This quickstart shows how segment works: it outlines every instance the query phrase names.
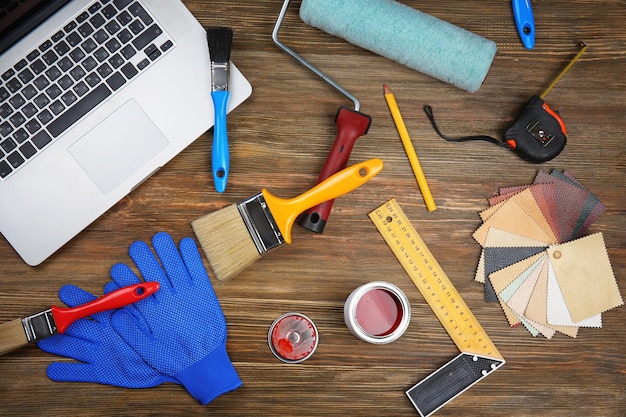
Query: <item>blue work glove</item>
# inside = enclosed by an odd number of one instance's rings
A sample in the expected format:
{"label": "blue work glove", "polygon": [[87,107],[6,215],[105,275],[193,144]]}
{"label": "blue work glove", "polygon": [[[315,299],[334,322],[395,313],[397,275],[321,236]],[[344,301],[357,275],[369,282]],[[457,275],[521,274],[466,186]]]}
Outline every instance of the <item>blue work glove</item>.
{"label": "blue work glove", "polygon": [[[176,378],[196,400],[205,404],[222,394],[238,388],[242,383],[226,352],[226,340],[227,332],[226,321],[193,238],[186,238],[180,241],[180,253],[170,235],[160,232],[153,237],[152,244],[158,260],[145,242],[137,241],[130,246],[129,253],[145,281],[158,281],[161,287],[154,295],[115,312],[112,319],[113,327],[144,360],[160,373]],[[116,264],[111,271],[112,280],[120,287],[141,282],[134,272],[126,264]]]}
{"label": "blue work glove", "polygon": [[[37,343],[39,348],[50,353],[74,359],[80,362],[54,362],[47,367],[47,375],[52,381],[73,382],[95,382],[129,388],[145,388],[157,386],[163,382],[177,382],[175,379],[162,375],[143,361],[139,356],[118,334],[111,325],[112,310],[91,315],[92,319],[81,319],[71,324],[65,332],[42,340]],[[61,301],[71,308],[95,300],[95,296],[73,285],[67,285],[60,288],[59,295]],[[112,287],[107,292],[117,289],[117,285]]]}

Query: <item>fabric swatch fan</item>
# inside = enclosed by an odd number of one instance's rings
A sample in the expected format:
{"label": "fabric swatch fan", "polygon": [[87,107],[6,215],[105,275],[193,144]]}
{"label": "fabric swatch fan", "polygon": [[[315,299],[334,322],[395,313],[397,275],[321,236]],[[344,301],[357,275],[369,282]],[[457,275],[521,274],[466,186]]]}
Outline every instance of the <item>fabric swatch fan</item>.
{"label": "fabric swatch fan", "polygon": [[489,200],[490,207],[479,214],[484,222],[472,235],[483,248],[474,280],[485,284],[485,301],[499,302],[511,326],[523,325],[533,336],[542,335],[549,339],[557,332],[576,338],[579,327],[602,327],[601,313],[623,304],[601,232],[585,235],[592,223],[605,211],[605,205],[569,173],[555,170],[549,173],[539,171],[533,183],[529,185],[501,188],[498,195]]}

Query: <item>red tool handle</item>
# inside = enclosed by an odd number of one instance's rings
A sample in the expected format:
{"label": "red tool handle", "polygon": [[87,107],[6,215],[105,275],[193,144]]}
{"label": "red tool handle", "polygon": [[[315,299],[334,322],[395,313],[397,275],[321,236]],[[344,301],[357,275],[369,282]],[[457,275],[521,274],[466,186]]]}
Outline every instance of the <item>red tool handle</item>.
{"label": "red tool handle", "polygon": [[61,308],[54,306],[51,309],[58,333],[64,333],[68,326],[75,321],[93,314],[123,307],[129,304],[134,303],[156,292],[159,288],[159,282],[144,282],[119,289],[96,299],[88,303],[72,308]]}
{"label": "red tool handle", "polygon": [[[334,174],[347,167],[351,152],[356,140],[367,132],[371,124],[371,117],[360,112],[341,106],[338,111],[335,120],[338,130],[336,138],[317,180],[318,184]],[[317,233],[322,233],[334,204],[334,200],[329,200],[304,212],[300,218],[299,224],[305,228]]]}

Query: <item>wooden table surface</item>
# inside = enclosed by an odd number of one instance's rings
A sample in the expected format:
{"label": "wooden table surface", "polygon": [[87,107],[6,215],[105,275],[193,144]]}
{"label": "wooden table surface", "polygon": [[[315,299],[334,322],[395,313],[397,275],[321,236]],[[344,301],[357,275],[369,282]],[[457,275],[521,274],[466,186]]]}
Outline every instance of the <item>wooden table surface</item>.
{"label": "wooden table surface", "polygon": [[[558,333],[552,340],[532,336],[522,328],[510,328],[499,305],[483,301],[483,286],[473,280],[481,248],[470,235],[481,224],[478,214],[500,187],[531,183],[538,170],[567,170],[599,197],[607,209],[588,232],[602,232],[619,288],[626,294],[625,196],[626,126],[626,3],[622,0],[534,1],[537,38],[533,51],[523,48],[514,25],[510,2],[500,0],[427,2],[403,0],[407,4],[495,41],[499,49],[486,81],[473,95],[303,24],[297,17],[298,1],[290,7],[280,38],[358,97],[363,111],[374,118],[368,134],[359,139],[351,155],[351,163],[379,156],[386,163],[383,172],[363,187],[338,200],[323,235],[317,235],[295,226],[292,244],[264,257],[230,283],[213,282],[228,323],[228,352],[245,385],[202,407],[178,385],[166,384],[142,391],[87,383],[50,382],[44,370],[55,358],[32,345],[0,358],[0,415],[84,415],[343,416],[417,416],[403,392],[456,355],[457,349],[369,220],[368,213],[394,196],[507,361],[506,365],[437,412],[438,416],[626,416],[626,308],[622,307],[603,313],[601,329],[581,329],[576,340]],[[208,132],[39,267],[26,266],[3,238],[0,242],[0,323],[58,304],[57,290],[69,282],[101,295],[112,264],[129,261],[126,248],[136,239],[148,240],[158,231],[167,231],[176,239],[192,235],[191,219],[237,202],[265,188],[282,197],[295,196],[314,184],[335,136],[334,116],[339,106],[351,103],[275,46],[270,37],[282,1],[187,1],[187,6],[204,26],[230,25],[235,33],[231,58],[253,85],[253,96],[230,114],[231,170],[228,192],[216,194],[209,172],[212,131]],[[442,130],[450,135],[485,134],[500,138],[526,100],[542,91],[576,53],[579,40],[588,43],[589,49],[546,98],[567,122],[568,144],[560,156],[539,166],[522,161],[510,151],[485,142],[450,144],[435,135],[421,108],[427,103],[433,106]],[[386,280],[404,289],[412,303],[411,323],[405,335],[392,344],[379,346],[357,340],[343,324],[343,302],[354,288],[373,280]],[[319,329],[320,341],[314,356],[299,365],[281,364],[267,348],[267,329],[276,317],[291,310],[311,316]],[[381,91],[385,82],[393,89],[439,209],[428,213]]]}

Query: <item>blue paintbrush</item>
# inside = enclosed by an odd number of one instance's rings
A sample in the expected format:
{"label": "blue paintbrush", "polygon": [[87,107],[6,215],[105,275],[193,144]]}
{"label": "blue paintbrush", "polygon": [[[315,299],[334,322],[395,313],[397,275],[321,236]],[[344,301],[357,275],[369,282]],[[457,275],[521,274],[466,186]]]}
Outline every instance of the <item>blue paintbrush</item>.
{"label": "blue paintbrush", "polygon": [[212,150],[212,170],[215,187],[218,192],[225,192],[229,169],[229,148],[226,118],[229,95],[228,84],[230,68],[230,52],[233,35],[232,29],[227,27],[215,27],[207,29],[208,42],[211,64],[211,75],[212,79],[211,94],[214,105],[214,132]]}

